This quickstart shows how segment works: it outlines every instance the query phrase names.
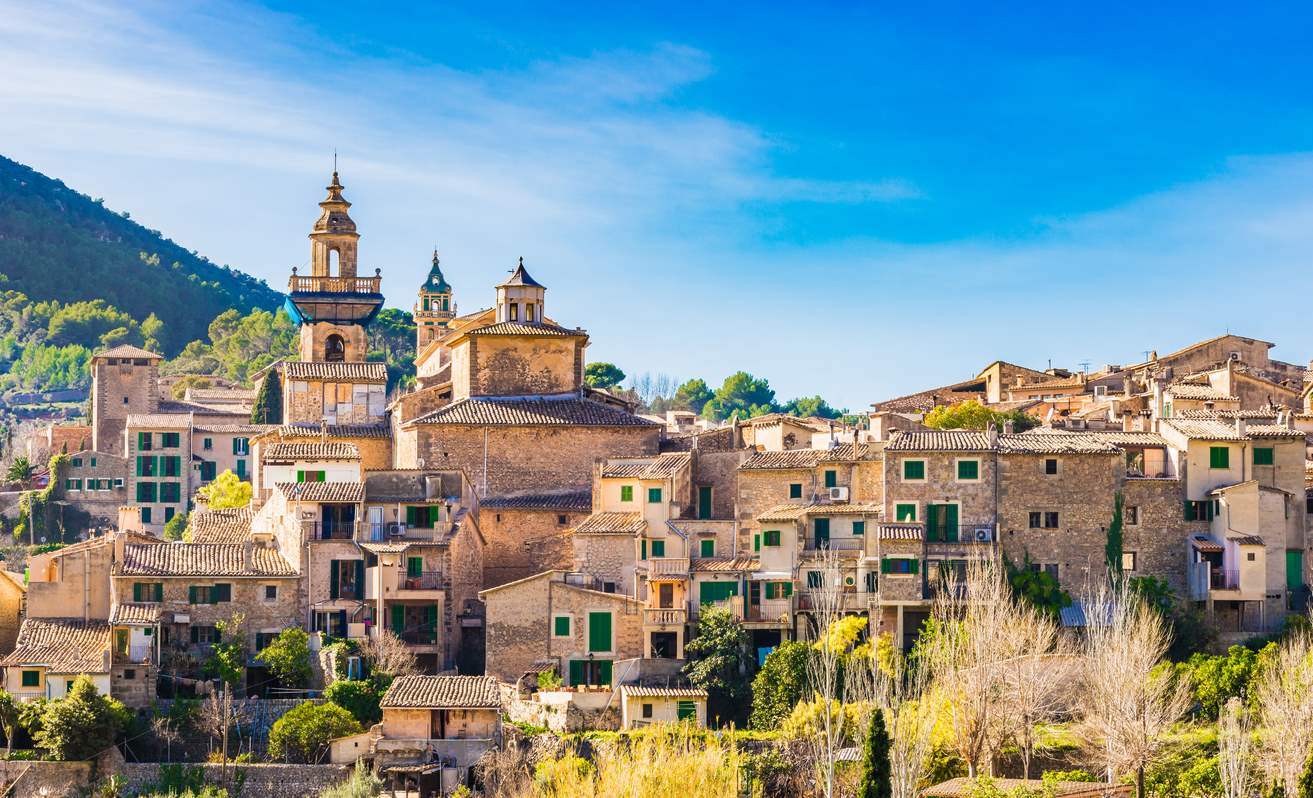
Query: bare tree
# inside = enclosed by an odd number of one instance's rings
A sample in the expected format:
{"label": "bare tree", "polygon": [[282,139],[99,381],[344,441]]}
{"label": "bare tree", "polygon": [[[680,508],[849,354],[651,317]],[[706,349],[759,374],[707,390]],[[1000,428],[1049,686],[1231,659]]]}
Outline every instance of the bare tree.
{"label": "bare tree", "polygon": [[1308,728],[1313,727],[1313,637],[1307,631],[1299,630],[1291,633],[1279,646],[1275,656],[1261,672],[1254,687],[1259,717],[1259,763],[1269,783],[1282,785],[1287,796],[1296,794],[1298,777],[1309,752]]}
{"label": "bare tree", "polygon": [[1218,744],[1219,773],[1225,798],[1246,798],[1250,795],[1251,779],[1250,775],[1251,757],[1251,723],[1249,715],[1238,697],[1232,697],[1225,706],[1219,719]]}
{"label": "bare tree", "polygon": [[246,718],[243,707],[234,702],[230,687],[220,680],[219,685],[199,707],[197,717],[197,726],[211,737],[211,742],[218,737],[222,754],[221,777],[226,787],[228,777],[227,772],[229,739],[233,728],[238,726]]}
{"label": "bare tree", "polygon": [[1186,712],[1190,698],[1188,679],[1178,678],[1171,667],[1159,668],[1171,641],[1163,615],[1132,594],[1123,580],[1085,599],[1086,627],[1083,650],[1085,671],[1082,722],[1088,739],[1102,747],[1109,784],[1120,774],[1135,773],[1138,798],[1144,798],[1144,773],[1162,749],[1164,733]]}
{"label": "bare tree", "polygon": [[1037,609],[1014,601],[1016,630],[1024,645],[1024,650],[998,664],[997,671],[1002,678],[1002,700],[1010,738],[1014,741],[1021,753],[1023,777],[1029,778],[1037,741],[1035,732],[1038,724],[1052,721],[1069,709],[1072,703],[1069,687],[1075,663],[1066,640],[1060,633],[1054,620]]}
{"label": "bare tree", "polygon": [[365,648],[365,655],[371,662],[374,669],[398,678],[419,673],[417,660],[412,650],[394,633],[390,630],[378,628],[373,636],[368,639]]}
{"label": "bare tree", "polygon": [[844,653],[843,646],[830,631],[843,614],[842,564],[836,551],[826,546],[819,549],[808,570],[819,572],[819,584],[808,589],[818,640],[807,661],[807,682],[813,693],[822,703],[818,728],[811,738],[818,774],[826,798],[833,798],[835,791],[836,754],[843,740],[843,711],[839,699],[841,661]]}
{"label": "bare tree", "polygon": [[[933,735],[936,717],[936,706],[927,688],[928,669],[923,667],[909,668],[906,658],[893,646],[887,661],[882,661],[879,651],[880,643],[876,639],[866,672],[854,673],[851,681],[845,680],[845,699],[852,702],[848,692],[850,685],[869,697],[870,706],[884,710],[890,740],[891,798],[918,798],[920,784],[925,774],[933,744]],[[879,617],[880,599],[878,593],[871,608],[871,617]],[[862,721],[862,728],[868,728],[868,718]]]}
{"label": "bare tree", "polygon": [[165,715],[155,715],[151,721],[152,731],[157,740],[163,742],[166,746],[166,761],[171,762],[171,745],[181,740],[181,733],[172,719]]}

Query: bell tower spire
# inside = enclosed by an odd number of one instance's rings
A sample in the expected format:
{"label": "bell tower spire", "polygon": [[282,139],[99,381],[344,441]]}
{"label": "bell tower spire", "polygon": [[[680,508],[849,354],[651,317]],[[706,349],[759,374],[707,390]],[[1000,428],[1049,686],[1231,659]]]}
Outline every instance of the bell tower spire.
{"label": "bell tower spire", "polygon": [[319,203],[321,214],[315,223],[309,236],[312,243],[311,270],[313,277],[355,277],[357,272],[357,244],[359,237],[355,224],[348,212],[351,205],[343,196],[343,188],[336,169],[327,188],[328,196]]}

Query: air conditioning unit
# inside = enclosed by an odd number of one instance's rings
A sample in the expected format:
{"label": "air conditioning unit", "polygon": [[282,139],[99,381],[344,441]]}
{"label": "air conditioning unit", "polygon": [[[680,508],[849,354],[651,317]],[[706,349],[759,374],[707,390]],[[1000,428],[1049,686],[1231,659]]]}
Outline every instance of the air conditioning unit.
{"label": "air conditioning unit", "polygon": [[987,543],[992,541],[993,533],[992,527],[986,526],[976,527],[972,530],[974,541],[982,543]]}
{"label": "air conditioning unit", "polygon": [[845,486],[837,486],[828,488],[828,496],[831,501],[848,501],[849,489]]}

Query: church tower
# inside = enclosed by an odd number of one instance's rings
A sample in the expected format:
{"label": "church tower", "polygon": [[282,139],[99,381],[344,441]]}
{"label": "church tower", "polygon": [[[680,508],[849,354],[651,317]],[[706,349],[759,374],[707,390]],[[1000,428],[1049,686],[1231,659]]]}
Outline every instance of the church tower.
{"label": "church tower", "polygon": [[516,269],[507,281],[496,286],[496,323],[517,322],[540,323],[544,320],[544,309],[545,287],[538,283],[527,273],[521,256]]}
{"label": "church tower", "polygon": [[357,276],[357,248],[359,235],[348,211],[351,204],[343,196],[338,174],[334,170],[326,198],[319,203],[321,212],[309,235],[311,242],[311,272],[309,276],[299,275],[294,267],[289,283],[288,312],[301,326],[300,359],[304,362],[363,362],[368,350],[365,328],[382,306],[381,277],[377,268],[374,277]]}
{"label": "church tower", "polygon": [[414,307],[414,318],[416,325],[417,344],[416,353],[420,352],[430,343],[442,335],[456,314],[456,306],[452,299],[452,290],[441,271],[438,252],[435,248],[432,259],[432,264],[425,282],[420,288],[417,302]]}

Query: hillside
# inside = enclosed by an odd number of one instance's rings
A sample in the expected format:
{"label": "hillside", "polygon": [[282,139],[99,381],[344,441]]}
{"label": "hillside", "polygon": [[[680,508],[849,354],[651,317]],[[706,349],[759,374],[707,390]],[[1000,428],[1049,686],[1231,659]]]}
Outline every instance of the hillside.
{"label": "hillside", "polygon": [[56,180],[0,155],[0,274],[9,278],[0,288],[20,292],[33,301],[53,300],[63,304],[99,299],[140,323],[153,313],[164,323],[157,340],[166,355],[172,356],[191,340],[205,339],[210,321],[230,308],[245,314],[254,309],[272,310],[282,304],[282,295],[261,281],[225,266],[219,266],[140,225]]}

